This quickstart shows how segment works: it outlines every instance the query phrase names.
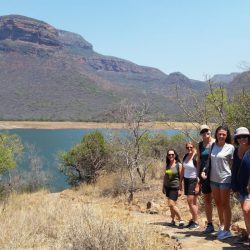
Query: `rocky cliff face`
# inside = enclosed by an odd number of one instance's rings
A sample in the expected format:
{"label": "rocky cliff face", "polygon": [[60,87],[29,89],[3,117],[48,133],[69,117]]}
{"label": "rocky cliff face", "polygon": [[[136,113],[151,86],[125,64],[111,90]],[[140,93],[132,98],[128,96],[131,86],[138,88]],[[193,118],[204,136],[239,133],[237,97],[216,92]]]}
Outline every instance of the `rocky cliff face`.
{"label": "rocky cliff face", "polygon": [[[145,98],[152,103],[152,114],[177,114],[176,106],[173,101],[174,89],[173,85],[176,83],[193,88],[193,82],[182,74],[178,73],[167,75],[156,68],[141,66],[126,60],[110,56],[104,56],[94,51],[92,44],[79,35],[71,32],[59,30],[44,22],[19,15],[0,16],[0,118],[1,119],[20,119],[25,120],[29,119],[62,120],[97,120],[104,119],[105,114],[118,105],[121,100],[126,99],[137,102]],[[201,86],[203,82],[196,82],[197,86]]]}
{"label": "rocky cliff face", "polygon": [[60,46],[61,44],[58,38],[58,31],[52,26],[40,21],[35,20],[30,18],[25,18],[21,16],[15,15],[16,16],[10,15],[12,16],[6,16],[0,17],[0,40],[9,39],[15,41],[17,40],[27,42],[49,46]]}

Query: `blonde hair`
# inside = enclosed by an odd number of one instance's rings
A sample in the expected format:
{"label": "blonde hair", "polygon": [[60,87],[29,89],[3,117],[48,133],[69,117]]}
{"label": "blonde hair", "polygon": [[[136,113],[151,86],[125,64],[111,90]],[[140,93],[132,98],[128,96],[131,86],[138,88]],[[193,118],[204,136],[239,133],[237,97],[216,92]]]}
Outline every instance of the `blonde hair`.
{"label": "blonde hair", "polygon": [[188,145],[192,145],[193,147],[193,154],[197,154],[197,150],[193,142],[191,141],[190,141],[185,144],[186,149]]}

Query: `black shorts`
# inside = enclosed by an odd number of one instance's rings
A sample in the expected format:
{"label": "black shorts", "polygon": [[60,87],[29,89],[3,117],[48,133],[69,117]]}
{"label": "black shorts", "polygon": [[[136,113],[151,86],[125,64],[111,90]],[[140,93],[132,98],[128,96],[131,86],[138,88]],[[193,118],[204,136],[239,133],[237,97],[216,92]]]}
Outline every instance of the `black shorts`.
{"label": "black shorts", "polygon": [[184,178],[184,194],[187,195],[195,195],[195,189],[197,182],[197,178]]}
{"label": "black shorts", "polygon": [[202,180],[201,178],[201,192],[204,194],[208,194],[212,192],[210,185],[210,180],[208,179]]}
{"label": "black shorts", "polygon": [[178,189],[174,189],[168,188],[166,186],[165,190],[166,194],[166,198],[167,196],[170,200],[177,201],[178,197]]}

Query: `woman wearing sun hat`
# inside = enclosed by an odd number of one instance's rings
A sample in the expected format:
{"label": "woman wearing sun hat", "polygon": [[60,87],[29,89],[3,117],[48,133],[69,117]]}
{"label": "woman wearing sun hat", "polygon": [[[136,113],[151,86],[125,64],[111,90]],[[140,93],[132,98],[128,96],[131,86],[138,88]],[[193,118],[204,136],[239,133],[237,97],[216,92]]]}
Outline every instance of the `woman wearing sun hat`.
{"label": "woman wearing sun hat", "polygon": [[248,129],[244,127],[240,127],[236,129],[234,136],[235,142],[237,147],[235,150],[234,155],[232,171],[232,177],[231,182],[233,191],[239,193],[239,198],[241,205],[245,222],[247,234],[243,234],[238,240],[238,243],[250,242],[250,134]]}

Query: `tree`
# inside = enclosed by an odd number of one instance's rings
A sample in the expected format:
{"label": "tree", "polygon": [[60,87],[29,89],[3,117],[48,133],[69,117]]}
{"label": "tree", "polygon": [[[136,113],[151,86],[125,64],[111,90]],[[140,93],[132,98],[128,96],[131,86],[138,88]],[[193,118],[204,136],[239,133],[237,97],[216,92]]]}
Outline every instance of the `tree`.
{"label": "tree", "polygon": [[82,182],[95,183],[100,173],[104,168],[106,164],[108,157],[108,151],[107,144],[101,132],[95,131],[91,133],[84,136],[81,142],[73,147],[67,152],[63,152],[60,154],[61,166],[61,170],[68,178],[69,184],[76,185]]}
{"label": "tree", "polygon": [[23,146],[19,137],[15,135],[1,134],[0,135],[0,174],[7,172],[7,171],[16,167],[16,162],[18,158],[21,154],[23,150]]}
{"label": "tree", "polygon": [[139,177],[142,183],[145,183],[146,173],[148,168],[150,164],[149,159],[145,153],[147,151],[147,147],[145,147],[145,142],[148,138],[147,134],[149,129],[143,128],[143,124],[147,119],[149,109],[149,105],[146,103],[142,103],[138,104],[125,101],[120,105],[120,109],[119,113],[120,119],[125,123],[127,134],[119,139],[119,151],[116,153],[123,159],[124,165],[129,174],[130,180],[130,184],[129,191],[130,195],[129,197],[129,201],[133,201],[133,194],[135,190],[136,175]]}
{"label": "tree", "polygon": [[[208,90],[198,93],[190,92],[190,94],[185,96],[181,96],[178,91],[178,88],[176,88],[177,92],[177,103],[182,110],[185,115],[186,120],[192,122],[194,126],[198,129],[201,124],[210,124],[211,127],[226,124],[229,128],[233,130],[237,127],[242,126],[249,127],[250,109],[250,91],[242,91],[237,93],[233,96],[230,96],[225,88],[220,85],[216,83],[211,82],[211,80],[208,80]],[[190,138],[195,141],[195,139],[193,135],[187,131],[183,132]]]}

